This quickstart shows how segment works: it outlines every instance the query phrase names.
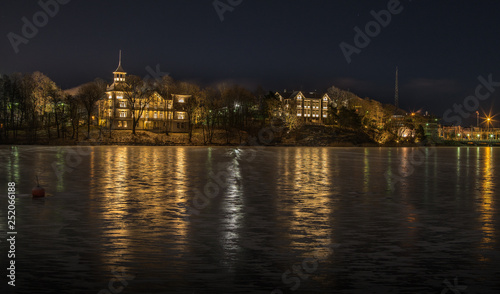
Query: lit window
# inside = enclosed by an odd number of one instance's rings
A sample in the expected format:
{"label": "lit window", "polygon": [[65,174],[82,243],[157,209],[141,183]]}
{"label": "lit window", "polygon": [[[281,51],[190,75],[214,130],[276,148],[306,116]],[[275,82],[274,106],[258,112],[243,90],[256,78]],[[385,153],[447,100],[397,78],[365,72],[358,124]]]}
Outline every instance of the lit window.
{"label": "lit window", "polygon": [[126,107],[126,102],[120,102],[120,107]]}
{"label": "lit window", "polygon": [[112,99],[112,94],[109,94],[108,98],[109,96],[109,99]]}
{"label": "lit window", "polygon": [[184,103],[184,98],[183,97],[179,97],[178,100],[179,103]]}
{"label": "lit window", "polygon": [[154,116],[155,119],[158,118],[158,115],[155,111]]}
{"label": "lit window", "polygon": [[178,112],[177,115],[177,119],[182,120],[180,119],[185,119],[185,112]]}
{"label": "lit window", "polygon": [[123,94],[118,94],[117,97],[119,99],[123,99]]}
{"label": "lit window", "polygon": [[301,116],[301,113],[297,113],[297,116]]}
{"label": "lit window", "polygon": [[127,121],[124,121],[123,123],[123,127],[127,127]]}
{"label": "lit window", "polygon": [[118,127],[122,127],[122,121],[118,121]]}
{"label": "lit window", "polygon": [[301,100],[299,99],[302,99],[302,97],[303,96],[299,95],[298,94],[297,99]]}
{"label": "lit window", "polygon": [[126,112],[122,112],[124,111],[120,112],[120,117],[126,117]]}

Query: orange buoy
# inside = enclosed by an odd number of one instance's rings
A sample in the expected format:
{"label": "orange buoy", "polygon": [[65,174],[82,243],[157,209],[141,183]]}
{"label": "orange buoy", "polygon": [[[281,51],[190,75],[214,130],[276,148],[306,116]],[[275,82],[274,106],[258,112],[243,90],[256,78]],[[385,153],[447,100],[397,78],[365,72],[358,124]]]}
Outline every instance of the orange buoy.
{"label": "orange buoy", "polygon": [[32,189],[32,194],[33,198],[38,198],[45,197],[45,189],[41,187],[40,186],[38,180],[38,175],[37,178],[37,186]]}
{"label": "orange buoy", "polygon": [[32,188],[32,195],[34,198],[38,198],[45,197],[45,189],[39,186]]}

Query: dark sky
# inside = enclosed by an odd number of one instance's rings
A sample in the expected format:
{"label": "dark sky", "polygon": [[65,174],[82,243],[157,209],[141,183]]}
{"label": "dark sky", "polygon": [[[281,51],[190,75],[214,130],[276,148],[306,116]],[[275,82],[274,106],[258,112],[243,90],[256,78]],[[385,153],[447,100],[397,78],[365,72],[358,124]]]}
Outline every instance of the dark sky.
{"label": "dark sky", "polygon": [[[400,84],[400,107],[409,110],[426,109],[440,116],[455,103],[463,105],[465,97],[474,93],[480,75],[500,81],[500,1],[472,1],[400,0],[402,12],[392,15],[390,23],[371,39],[370,43],[357,54],[353,54],[351,64],[346,61],[339,45],[344,42],[354,45],[355,26],[365,30],[366,24],[374,19],[370,12],[386,9],[390,1],[320,0],[244,0],[231,11],[224,12],[222,22],[211,0],[125,1],[73,0],[59,7],[59,11],[25,44],[20,44],[16,55],[8,37],[9,32],[22,36],[23,16],[30,20],[41,10],[37,0],[2,1],[1,10],[0,73],[42,71],[64,89],[74,87],[99,77],[111,80],[113,71],[117,65],[119,49],[123,49],[123,66],[129,74],[147,75],[146,67],[155,68],[158,63],[161,70],[176,78],[196,81],[205,84],[231,80],[252,88],[260,85],[269,90],[295,89],[310,90],[324,90],[332,85],[351,90],[362,97],[368,97],[389,103],[393,103],[395,67],[399,66]],[[495,92],[491,97],[481,102],[480,108],[488,112],[499,93]],[[236,0],[218,0],[222,3],[239,2]]]}

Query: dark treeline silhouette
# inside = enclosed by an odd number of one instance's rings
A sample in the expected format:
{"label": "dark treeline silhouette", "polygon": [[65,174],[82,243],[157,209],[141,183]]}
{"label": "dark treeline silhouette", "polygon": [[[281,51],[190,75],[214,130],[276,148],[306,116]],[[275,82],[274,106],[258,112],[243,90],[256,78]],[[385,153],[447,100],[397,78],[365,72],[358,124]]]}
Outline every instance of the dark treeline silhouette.
{"label": "dark treeline silhouette", "polygon": [[[156,93],[165,99],[173,94],[190,95],[190,99],[182,106],[187,115],[188,127],[187,132],[190,143],[195,129],[202,134],[203,144],[212,144],[216,132],[224,134],[226,144],[236,137],[241,144],[249,136],[256,136],[263,127],[270,124],[281,126],[283,131],[279,136],[301,128],[304,124],[303,120],[294,113],[294,105],[285,105],[274,93],[261,88],[251,91],[239,85],[221,83],[215,86],[202,87],[192,82],[176,81],[169,76],[165,76],[158,80],[144,79],[129,74],[123,87],[124,92],[132,111],[133,119],[132,132],[135,136],[137,124],[152,94]],[[26,144],[73,143],[91,138],[91,129],[99,129],[99,137],[106,127],[100,124],[98,108],[99,101],[105,98],[106,82],[100,79],[82,85],[74,95],[69,94],[56,85],[51,79],[39,72],[27,74],[0,75],[0,143],[17,144]],[[401,126],[413,130],[423,139],[421,125],[425,120],[418,115],[396,123],[391,118],[397,110],[392,105],[385,105],[373,100],[360,98],[350,92],[333,87],[326,91],[334,101],[328,110],[328,115],[323,124],[332,128],[363,132],[370,135],[373,140],[380,143],[398,139]],[[288,115],[275,115],[288,111]],[[110,138],[113,130],[108,129]]]}

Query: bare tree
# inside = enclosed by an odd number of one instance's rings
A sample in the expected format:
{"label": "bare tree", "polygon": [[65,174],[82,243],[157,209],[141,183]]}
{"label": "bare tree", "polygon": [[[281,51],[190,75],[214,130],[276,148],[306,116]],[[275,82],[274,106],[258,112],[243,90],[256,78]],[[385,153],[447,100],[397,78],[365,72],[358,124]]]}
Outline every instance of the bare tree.
{"label": "bare tree", "polygon": [[182,110],[186,112],[188,121],[188,130],[189,142],[192,142],[192,135],[195,122],[195,116],[197,112],[200,94],[200,88],[195,84],[187,82],[179,82],[176,88],[178,93],[190,96],[186,102],[183,106]]}
{"label": "bare tree", "polygon": [[145,110],[154,97],[153,96],[154,90],[154,86],[151,81],[147,80],[144,81],[141,77],[132,75],[126,76],[126,82],[120,85],[121,91],[125,92],[124,93],[124,98],[126,98],[130,108],[132,117],[132,132],[135,136],[136,132],[136,128]]}
{"label": "bare tree", "polygon": [[85,84],[79,88],[77,95],[79,99],[84,107],[86,111],[87,117],[87,137],[90,138],[90,130],[92,115],[95,111],[97,102],[102,98],[105,92],[106,88],[106,83],[100,79],[96,79],[95,81]]}
{"label": "bare tree", "polygon": [[167,136],[169,133],[169,129],[171,129],[172,120],[173,116],[171,118],[169,115],[170,111],[173,111],[173,103],[172,96],[176,91],[176,84],[172,77],[168,76],[163,76],[161,80],[157,85],[156,90],[163,100],[163,106],[165,117],[165,126],[164,130]]}
{"label": "bare tree", "polygon": [[66,100],[69,105],[68,114],[71,123],[72,129],[72,133],[71,138],[74,139],[78,140],[79,134],[80,112],[80,104],[81,104],[77,96],[68,95]]}
{"label": "bare tree", "polygon": [[221,97],[220,92],[212,88],[206,88],[201,92],[199,104],[199,113],[202,120],[204,144],[212,143],[213,137],[215,132],[215,128],[217,123],[220,110],[222,105],[222,101]]}
{"label": "bare tree", "polygon": [[37,109],[38,114],[42,120],[42,125],[45,125],[48,139],[50,140],[51,136],[50,130],[52,126],[53,107],[51,95],[55,94],[57,90],[57,86],[50,78],[39,72],[32,73],[35,87],[33,93],[36,100],[35,105]]}
{"label": "bare tree", "polygon": [[19,93],[24,105],[22,106],[25,110],[26,116],[28,123],[27,122],[29,136],[29,140],[34,143],[37,141],[37,132],[39,125],[42,121],[41,116],[42,116],[41,107],[40,102],[35,93],[36,83],[34,79],[32,74],[26,74],[19,78]]}

